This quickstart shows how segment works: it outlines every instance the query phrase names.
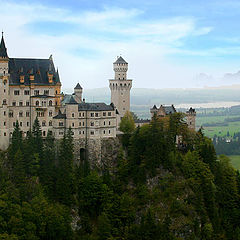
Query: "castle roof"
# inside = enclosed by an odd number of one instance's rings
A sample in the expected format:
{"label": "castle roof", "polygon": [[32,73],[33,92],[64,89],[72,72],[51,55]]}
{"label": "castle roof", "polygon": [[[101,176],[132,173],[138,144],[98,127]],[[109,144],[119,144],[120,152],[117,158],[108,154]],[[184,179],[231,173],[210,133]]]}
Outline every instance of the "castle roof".
{"label": "castle roof", "polygon": [[77,83],[76,87],[73,89],[82,89],[81,85],[78,83]]}
{"label": "castle roof", "polygon": [[[10,58],[9,61],[10,85],[18,85],[22,84],[26,85],[30,85],[30,75],[34,75],[34,80],[31,80],[31,84],[40,85],[54,85],[61,82],[60,81],[58,71],[55,71],[55,68],[53,63],[52,58],[46,59],[38,59],[18,58]],[[48,74],[52,74],[53,76],[53,83],[49,83]],[[20,83],[20,76],[24,76],[24,83]]]}
{"label": "castle roof", "polygon": [[110,104],[111,105],[108,105],[104,103],[87,103],[83,102],[79,104],[78,105],[78,111],[112,111],[114,110],[114,106]]}
{"label": "castle roof", "polygon": [[114,63],[115,64],[121,64],[119,63],[124,64],[128,64],[121,56],[119,57],[118,58]]}
{"label": "castle roof", "polygon": [[174,106],[172,105],[170,106],[162,106],[166,114],[167,115],[171,114],[176,113],[176,110]]}
{"label": "castle roof", "polygon": [[74,98],[73,95],[67,95],[67,93],[64,97],[63,102],[62,100],[62,104],[77,104],[77,103]]}
{"label": "castle roof", "polygon": [[63,114],[59,109],[58,115],[54,116],[53,119],[66,119],[66,114]]}
{"label": "castle roof", "polygon": [[0,46],[0,57],[4,58],[8,58],[7,51],[7,47],[6,49],[4,40],[3,36],[3,32],[2,35]]}

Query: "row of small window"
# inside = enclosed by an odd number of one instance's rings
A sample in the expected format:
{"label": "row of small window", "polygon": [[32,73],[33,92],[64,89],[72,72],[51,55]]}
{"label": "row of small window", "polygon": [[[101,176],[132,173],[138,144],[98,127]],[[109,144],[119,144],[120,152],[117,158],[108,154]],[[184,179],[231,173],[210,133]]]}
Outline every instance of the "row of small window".
{"label": "row of small window", "polygon": [[[50,100],[49,99],[48,106],[53,106],[53,102],[54,101]],[[46,101],[42,101],[42,106],[46,106],[45,107],[47,106],[47,102]],[[40,102],[37,100],[35,103],[36,106],[40,106]],[[4,99],[2,104],[5,105],[7,104],[7,100],[5,99]],[[16,101],[13,101],[12,104],[12,106],[17,106],[17,105]],[[21,100],[19,103],[19,106],[23,106],[23,102]],[[28,101],[26,101],[26,106],[30,106],[30,102]],[[56,104],[57,106],[57,101]]]}
{"label": "row of small window", "polygon": [[[37,117],[44,117],[44,112],[37,112]],[[14,117],[14,115],[12,111],[10,112],[9,113],[9,117]],[[52,117],[53,116],[53,112],[51,111],[49,111],[49,117]],[[25,115],[26,117],[30,117],[30,112],[26,112]],[[23,113],[21,110],[19,113],[19,117],[23,117]],[[6,116],[6,111],[4,111],[4,116]]]}
{"label": "row of small window", "polygon": [[[100,116],[99,113],[95,113],[94,115],[94,113],[90,113],[90,116],[93,117],[99,117]],[[80,117],[84,117],[84,111],[82,114],[80,111],[79,116]],[[111,116],[113,114],[110,112],[108,112],[108,116]],[[74,118],[75,117],[75,113],[72,113],[72,117]],[[106,116],[106,112],[103,112],[103,116]]]}
{"label": "row of small window", "polygon": [[[82,125],[84,127],[85,126],[85,122],[79,122],[79,126],[81,127]],[[59,126],[64,126],[64,123],[63,122],[59,122]],[[90,122],[90,126],[94,126],[94,122]],[[72,127],[75,127],[75,125],[76,124],[72,123]],[[111,121],[110,122],[109,120],[108,125],[111,125]],[[104,120],[104,125],[105,127],[106,123]]]}
{"label": "row of small window", "polygon": [[[47,127],[47,125],[46,121],[42,121],[42,122],[41,126],[45,127],[46,125]],[[52,125],[52,121],[49,121],[48,124],[48,126],[53,126]],[[23,126],[23,122],[19,122],[19,126],[22,127]],[[29,127],[30,125],[30,123],[28,122],[26,122],[26,126]],[[17,126],[16,125],[16,122],[13,122],[13,127]],[[4,126],[6,126],[6,122],[4,122]]]}
{"label": "row of small window", "polygon": [[[84,135],[85,133],[85,131],[79,131],[79,135]],[[90,135],[95,135],[95,132],[94,131],[90,131]],[[59,134],[60,135],[64,135],[64,132],[60,131]],[[106,129],[105,131],[104,129],[103,134],[106,135],[107,133]],[[108,134],[111,134],[111,130],[108,130]],[[72,132],[72,135],[74,135],[74,132]]]}
{"label": "row of small window", "polygon": [[[35,96],[40,95],[40,91],[38,90],[34,90],[34,94]],[[14,90],[14,95],[20,95],[20,90]],[[24,95],[30,95],[30,90],[24,90]],[[49,95],[49,90],[44,90],[43,94],[45,95]]]}

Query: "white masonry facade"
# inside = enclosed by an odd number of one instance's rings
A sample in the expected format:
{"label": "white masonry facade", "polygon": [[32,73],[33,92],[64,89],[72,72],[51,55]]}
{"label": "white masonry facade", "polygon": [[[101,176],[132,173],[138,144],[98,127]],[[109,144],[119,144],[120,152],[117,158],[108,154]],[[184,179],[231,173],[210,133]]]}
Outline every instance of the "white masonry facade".
{"label": "white masonry facade", "polygon": [[7,52],[3,36],[2,37],[0,47],[0,149],[6,150],[10,144],[12,135],[17,121],[25,138],[31,129],[36,118],[40,121],[43,137],[46,137],[49,130],[58,139],[63,137],[64,133],[68,128],[72,129],[74,139],[90,139],[115,138],[120,119],[126,112],[130,110],[130,90],[132,86],[132,80],[127,80],[127,73],[128,65],[122,57],[119,57],[114,64],[115,80],[110,80],[111,98],[111,104],[99,103],[87,103],[82,97],[82,88],[79,83],[74,89],[74,93],[70,95],[64,95],[61,91],[61,84],[58,71],[55,69],[52,57],[45,59],[9,58]]}

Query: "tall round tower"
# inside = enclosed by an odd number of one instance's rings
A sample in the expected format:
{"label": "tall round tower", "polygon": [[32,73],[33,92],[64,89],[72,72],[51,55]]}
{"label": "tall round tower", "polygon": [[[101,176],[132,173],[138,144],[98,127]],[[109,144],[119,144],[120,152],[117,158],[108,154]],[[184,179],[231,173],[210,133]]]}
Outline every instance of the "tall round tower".
{"label": "tall round tower", "polygon": [[113,68],[115,73],[115,78],[109,80],[109,85],[111,92],[111,101],[115,106],[117,109],[119,114],[118,121],[118,126],[120,122],[126,111],[130,111],[130,92],[132,85],[132,80],[128,79],[127,78],[128,63],[120,56],[117,59],[113,64]]}

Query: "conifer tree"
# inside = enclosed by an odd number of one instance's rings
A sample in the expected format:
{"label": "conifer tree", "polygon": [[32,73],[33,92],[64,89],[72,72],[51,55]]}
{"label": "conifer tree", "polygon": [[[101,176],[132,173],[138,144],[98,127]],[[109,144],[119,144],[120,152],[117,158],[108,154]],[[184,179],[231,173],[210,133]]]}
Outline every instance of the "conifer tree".
{"label": "conifer tree", "polygon": [[58,167],[57,172],[58,172],[56,188],[57,188],[57,195],[60,202],[70,207],[73,202],[74,185],[73,166],[73,142],[72,133],[71,129],[69,129],[66,134],[65,132],[62,141],[61,139],[60,148],[60,152],[58,162]]}

